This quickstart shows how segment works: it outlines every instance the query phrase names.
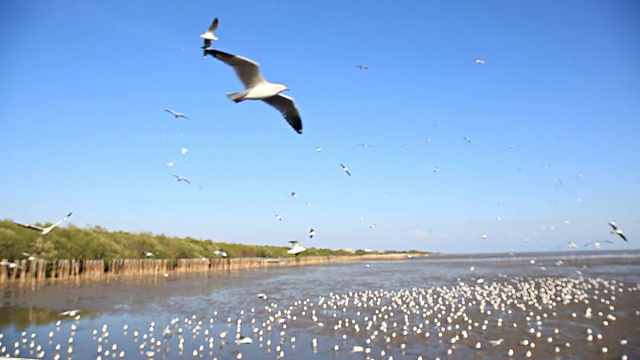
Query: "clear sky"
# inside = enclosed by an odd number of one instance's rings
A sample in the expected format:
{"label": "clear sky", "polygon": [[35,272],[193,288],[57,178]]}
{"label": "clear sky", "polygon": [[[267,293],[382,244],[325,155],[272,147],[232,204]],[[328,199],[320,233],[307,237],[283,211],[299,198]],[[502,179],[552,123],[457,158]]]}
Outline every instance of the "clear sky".
{"label": "clear sky", "polygon": [[[418,250],[455,253],[568,249],[567,241],[574,241],[582,250],[587,242],[613,240],[601,248],[640,248],[640,2],[631,0],[519,1],[340,1],[165,1],[1,0],[0,111],[0,218],[24,222],[54,222],[73,210],[69,222],[79,227],[100,225],[108,229],[192,237],[233,243],[285,245],[293,238],[310,247]],[[200,35],[216,16],[220,22],[213,48],[257,60],[266,79],[287,85],[301,112],[304,132],[298,136],[275,109],[258,100],[235,104],[224,95],[243,88],[230,67],[211,57],[203,58]],[[629,239],[628,244],[609,232],[608,221],[616,220]],[[164,111],[168,108],[187,114],[189,119],[177,119]],[[175,180],[174,173],[190,179],[192,185]],[[352,177],[341,171],[340,162],[349,167]],[[308,239],[308,229],[315,228],[316,237]]]}

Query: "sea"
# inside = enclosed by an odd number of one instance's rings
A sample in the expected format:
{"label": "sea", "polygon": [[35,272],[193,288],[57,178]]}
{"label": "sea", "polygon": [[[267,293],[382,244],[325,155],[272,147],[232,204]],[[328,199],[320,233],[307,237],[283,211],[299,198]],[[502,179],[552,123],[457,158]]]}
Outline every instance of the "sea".
{"label": "sea", "polygon": [[544,253],[438,255],[391,260],[362,261],[142,278],[100,282],[74,282],[3,287],[0,314],[0,357],[63,359],[463,359],[523,358],[546,359],[640,359],[640,250],[622,251],[587,251]]}

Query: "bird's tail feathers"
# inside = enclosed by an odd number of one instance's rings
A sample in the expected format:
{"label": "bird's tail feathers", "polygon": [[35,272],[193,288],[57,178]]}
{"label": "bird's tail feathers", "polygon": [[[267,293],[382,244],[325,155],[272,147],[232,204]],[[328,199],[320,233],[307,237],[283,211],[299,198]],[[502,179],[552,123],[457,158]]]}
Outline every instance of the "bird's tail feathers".
{"label": "bird's tail feathers", "polygon": [[228,93],[227,96],[230,99],[237,103],[238,103],[244,100],[246,95],[246,93],[244,92],[237,92],[233,93]]}

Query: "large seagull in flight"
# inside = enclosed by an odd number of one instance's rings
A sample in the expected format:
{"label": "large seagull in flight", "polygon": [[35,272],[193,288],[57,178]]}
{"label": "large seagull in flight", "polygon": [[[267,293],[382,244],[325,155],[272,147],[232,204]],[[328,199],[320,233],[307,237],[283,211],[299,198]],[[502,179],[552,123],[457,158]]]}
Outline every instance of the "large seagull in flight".
{"label": "large seagull in flight", "polygon": [[247,100],[261,100],[277,109],[297,133],[302,134],[302,124],[299,112],[293,98],[282,94],[283,91],[290,90],[285,85],[266,81],[260,73],[259,64],[250,59],[230,54],[213,49],[205,49],[206,53],[227,64],[233,67],[238,77],[245,87],[244,91],[229,93],[227,95],[230,99],[237,103]]}

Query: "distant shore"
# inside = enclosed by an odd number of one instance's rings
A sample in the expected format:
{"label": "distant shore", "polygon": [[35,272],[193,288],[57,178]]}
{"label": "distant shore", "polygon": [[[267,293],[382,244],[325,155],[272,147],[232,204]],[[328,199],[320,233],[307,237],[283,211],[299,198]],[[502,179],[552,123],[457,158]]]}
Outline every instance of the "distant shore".
{"label": "distant shore", "polygon": [[156,276],[169,277],[177,274],[198,273],[292,266],[300,266],[340,262],[386,260],[397,260],[422,257],[429,257],[428,253],[370,253],[359,255],[321,256],[274,258],[207,258],[170,260],[164,259],[124,259],[108,261],[100,260],[54,260],[38,259],[34,261],[22,260],[16,269],[5,265],[0,266],[0,287],[27,285],[74,280],[79,281],[109,281],[124,278]]}

